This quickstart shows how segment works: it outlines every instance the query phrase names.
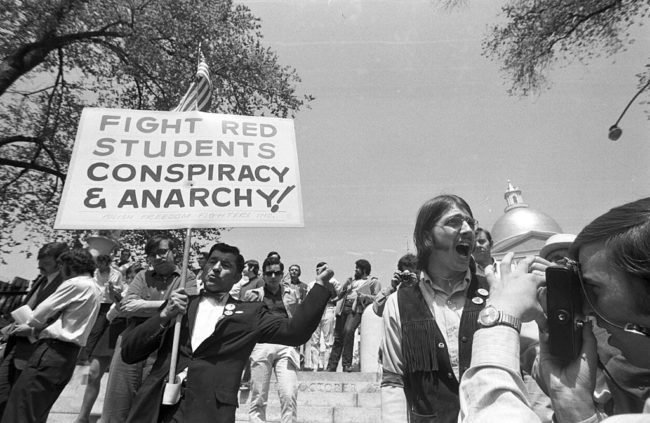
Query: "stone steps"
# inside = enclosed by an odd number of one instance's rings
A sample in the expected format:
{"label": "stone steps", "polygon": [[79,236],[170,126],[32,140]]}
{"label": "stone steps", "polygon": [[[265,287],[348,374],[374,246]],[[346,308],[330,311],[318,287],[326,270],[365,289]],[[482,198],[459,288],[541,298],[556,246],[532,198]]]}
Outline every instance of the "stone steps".
{"label": "stone steps", "polygon": [[[298,423],[374,423],[380,421],[380,400],[378,375],[371,373],[310,372],[299,372],[298,415]],[[86,385],[87,366],[77,366],[74,376],[55,404],[48,419],[48,423],[72,423],[77,416]],[[267,422],[279,422],[281,414],[276,382],[272,379],[270,386],[267,409]],[[236,422],[248,422],[248,391],[240,391],[240,406],[237,411]],[[104,374],[98,399],[95,404],[91,416],[91,422],[96,422],[101,413],[107,378]]]}

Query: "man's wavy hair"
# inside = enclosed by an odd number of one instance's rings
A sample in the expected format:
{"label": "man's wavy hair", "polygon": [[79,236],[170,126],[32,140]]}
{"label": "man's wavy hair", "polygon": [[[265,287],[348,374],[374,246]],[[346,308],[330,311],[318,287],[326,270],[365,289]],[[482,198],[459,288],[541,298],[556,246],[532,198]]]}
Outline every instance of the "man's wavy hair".
{"label": "man's wavy hair", "polygon": [[439,221],[442,216],[455,206],[469,214],[473,219],[473,214],[467,202],[459,196],[451,194],[443,194],[430,199],[421,206],[417,215],[413,238],[417,252],[417,259],[419,270],[426,270],[428,266],[429,257],[433,247],[433,239],[431,231],[435,224]]}
{"label": "man's wavy hair", "polygon": [[238,248],[234,246],[224,243],[215,243],[211,248],[209,252],[208,259],[214,251],[219,251],[223,253],[227,253],[231,254],[235,256],[235,261],[236,271],[240,274],[243,270],[245,261],[243,256]]}
{"label": "man's wavy hair", "polygon": [[587,244],[603,242],[607,251],[607,256],[610,264],[623,273],[637,277],[644,281],[642,288],[646,295],[639,295],[639,305],[643,313],[650,314],[650,197],[632,202],[613,208],[606,213],[596,218],[579,233],[569,250],[569,257],[577,261],[581,248]]}
{"label": "man's wavy hair", "polygon": [[62,253],[57,260],[61,267],[64,267],[78,275],[89,274],[92,276],[96,268],[95,260],[91,254],[87,249],[82,249],[78,248]]}

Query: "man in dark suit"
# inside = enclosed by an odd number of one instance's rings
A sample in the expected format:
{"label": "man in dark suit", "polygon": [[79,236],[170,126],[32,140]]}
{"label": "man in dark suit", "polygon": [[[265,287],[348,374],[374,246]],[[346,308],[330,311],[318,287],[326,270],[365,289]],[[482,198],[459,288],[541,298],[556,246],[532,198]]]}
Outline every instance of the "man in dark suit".
{"label": "man in dark suit", "polygon": [[[0,416],[2,416],[11,390],[26,365],[29,358],[36,347],[35,339],[30,341],[31,331],[15,331],[12,326],[7,333],[9,333],[3,359],[0,365]],[[56,290],[63,281],[57,261],[58,256],[69,250],[67,243],[53,242],[44,245],[39,251],[37,257],[40,275],[34,282],[22,305],[28,305],[33,310]]]}
{"label": "man in dark suit", "polygon": [[[333,272],[327,268],[321,272],[313,289],[291,319],[272,314],[264,302],[240,302],[231,298],[228,293],[240,276],[244,266],[244,259],[236,247],[221,243],[212,246],[206,266],[203,292],[197,296],[187,296],[182,289],[175,291],[160,312],[130,332],[123,341],[122,356],[125,362],[137,362],[158,349],[158,357],[149,375],[136,395],[127,422],[152,422],[231,423],[235,421],[235,412],[238,405],[237,396],[241,374],[255,344],[259,342],[298,346],[305,342],[316,328],[329,297],[328,284]],[[172,355],[173,322],[178,314],[184,314],[181,324],[177,371],[185,374],[184,391],[179,402],[173,405],[160,405]]]}

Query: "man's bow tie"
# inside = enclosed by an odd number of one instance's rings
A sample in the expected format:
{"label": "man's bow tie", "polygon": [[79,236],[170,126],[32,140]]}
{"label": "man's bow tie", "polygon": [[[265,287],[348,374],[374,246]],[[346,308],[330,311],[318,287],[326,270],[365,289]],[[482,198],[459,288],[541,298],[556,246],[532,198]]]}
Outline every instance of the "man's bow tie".
{"label": "man's bow tie", "polygon": [[217,302],[221,302],[227,294],[228,293],[218,292],[211,292],[204,289],[202,289],[200,293],[202,297],[206,297],[211,298],[217,301]]}

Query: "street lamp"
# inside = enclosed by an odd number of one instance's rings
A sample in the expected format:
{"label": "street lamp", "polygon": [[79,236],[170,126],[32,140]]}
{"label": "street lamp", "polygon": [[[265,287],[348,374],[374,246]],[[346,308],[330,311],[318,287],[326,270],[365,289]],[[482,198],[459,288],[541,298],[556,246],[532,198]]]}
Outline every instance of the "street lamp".
{"label": "street lamp", "polygon": [[619,139],[622,134],[622,129],[617,126],[620,121],[628,109],[634,101],[650,84],[650,77],[645,85],[636,93],[628,103],[614,125],[609,128],[609,132],[608,136],[610,140],[615,141]]}

